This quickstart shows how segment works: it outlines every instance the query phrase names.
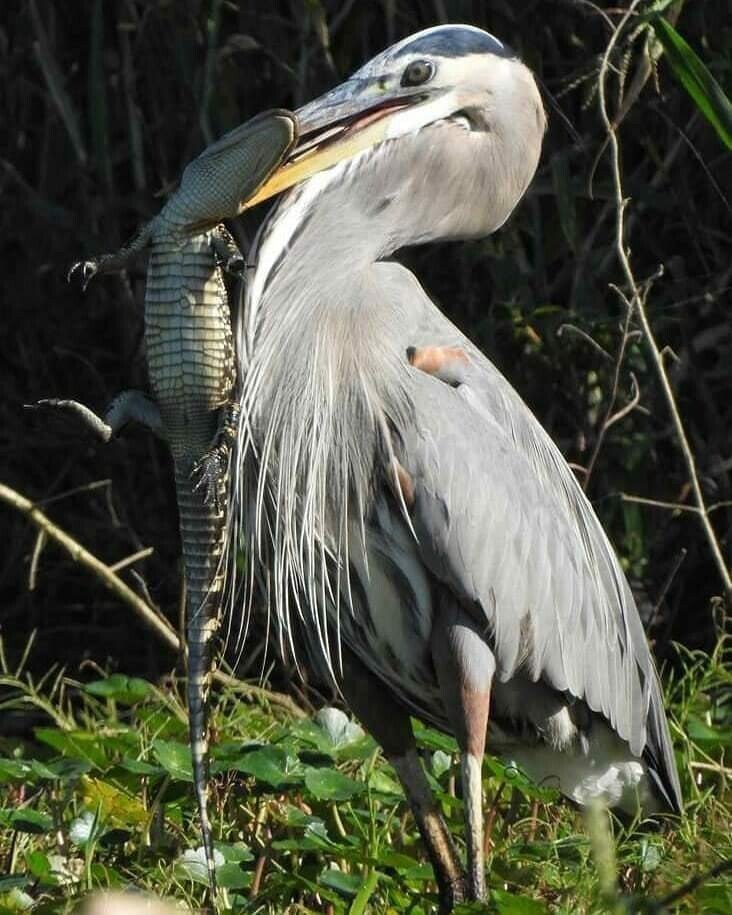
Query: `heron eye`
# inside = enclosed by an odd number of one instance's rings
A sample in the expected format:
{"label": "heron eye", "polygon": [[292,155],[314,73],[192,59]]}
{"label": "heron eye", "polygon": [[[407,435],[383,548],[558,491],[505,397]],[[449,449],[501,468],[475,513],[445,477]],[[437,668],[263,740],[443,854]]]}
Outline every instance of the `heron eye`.
{"label": "heron eye", "polygon": [[415,60],[410,63],[405,70],[401,82],[401,86],[415,86],[420,85],[426,82],[434,75],[435,69],[434,65],[430,61],[424,60]]}

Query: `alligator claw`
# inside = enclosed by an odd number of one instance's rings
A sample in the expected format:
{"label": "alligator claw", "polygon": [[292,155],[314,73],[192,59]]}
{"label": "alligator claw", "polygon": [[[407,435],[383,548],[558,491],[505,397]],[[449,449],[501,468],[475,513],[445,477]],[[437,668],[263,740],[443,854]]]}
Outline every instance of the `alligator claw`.
{"label": "alligator claw", "polygon": [[221,446],[215,446],[194,464],[191,473],[195,490],[203,490],[205,504],[214,508],[217,512],[222,509],[221,500],[221,491],[227,468],[225,448]]}
{"label": "alligator claw", "polygon": [[94,260],[86,260],[76,262],[72,264],[67,274],[67,281],[70,282],[72,277],[77,270],[81,272],[82,280],[82,289],[85,290],[91,280],[98,271],[99,267],[99,263]]}
{"label": "alligator claw", "polygon": [[230,257],[224,262],[223,267],[226,272],[235,276],[240,279],[244,277],[246,264],[245,260],[241,254],[237,254]]}

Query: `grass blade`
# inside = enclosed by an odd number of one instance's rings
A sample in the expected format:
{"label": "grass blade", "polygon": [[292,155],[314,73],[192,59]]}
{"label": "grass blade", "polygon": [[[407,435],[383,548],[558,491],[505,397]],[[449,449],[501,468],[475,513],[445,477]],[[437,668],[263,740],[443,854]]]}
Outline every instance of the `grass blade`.
{"label": "grass blade", "polygon": [[663,18],[659,17],[652,20],[653,29],[664,49],[668,61],[674,73],[701,112],[712,125],[727,148],[732,150],[732,104],[724,91],[698,56],[671,24]]}
{"label": "grass blade", "polygon": [[366,911],[366,907],[372,894],[376,888],[380,876],[377,870],[371,870],[352,903],[349,910],[349,915],[362,915]]}

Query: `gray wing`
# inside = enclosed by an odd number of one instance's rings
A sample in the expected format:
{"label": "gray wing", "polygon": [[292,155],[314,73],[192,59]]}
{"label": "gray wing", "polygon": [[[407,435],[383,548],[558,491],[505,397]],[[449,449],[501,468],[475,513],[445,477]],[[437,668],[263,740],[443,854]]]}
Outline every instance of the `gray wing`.
{"label": "gray wing", "polygon": [[613,550],[593,510],[562,455],[512,387],[496,368],[432,306],[412,329],[415,344],[463,345],[471,359],[457,388],[412,368],[415,423],[403,436],[403,462],[414,478],[416,498],[412,518],[423,560],[433,574],[449,586],[466,607],[488,624],[500,680],[509,680],[518,670],[585,701],[592,710],[604,716],[637,756],[647,756],[673,809],[680,806],[680,792],[658,678],[632,594]]}

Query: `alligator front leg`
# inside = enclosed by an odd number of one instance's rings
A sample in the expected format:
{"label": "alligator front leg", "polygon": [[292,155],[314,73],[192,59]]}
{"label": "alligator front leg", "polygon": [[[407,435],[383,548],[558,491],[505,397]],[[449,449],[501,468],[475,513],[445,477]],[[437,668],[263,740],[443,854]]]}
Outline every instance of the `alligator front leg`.
{"label": "alligator front leg", "polygon": [[110,403],[103,418],[78,401],[63,399],[45,399],[38,401],[38,405],[67,410],[78,418],[97,436],[106,443],[116,436],[131,421],[137,422],[150,428],[156,435],[163,437],[162,421],[156,404],[140,391],[126,390],[117,395]]}
{"label": "alligator front leg", "polygon": [[141,229],[139,233],[129,242],[116,252],[102,255],[95,259],[84,260],[74,263],[68,271],[67,278],[70,282],[72,275],[79,270],[82,276],[82,288],[85,290],[91,280],[96,274],[120,271],[125,267],[150,243],[153,234],[155,219]]}
{"label": "alligator front leg", "polygon": [[234,238],[223,224],[219,224],[212,230],[211,243],[220,266],[227,272],[241,279],[244,275],[245,267],[245,259]]}
{"label": "alligator front leg", "polygon": [[221,408],[221,412],[219,428],[210,448],[201,458],[194,463],[191,473],[195,490],[203,489],[205,503],[217,511],[221,510],[224,490],[229,468],[230,453],[237,437],[240,411],[238,404],[232,401]]}

